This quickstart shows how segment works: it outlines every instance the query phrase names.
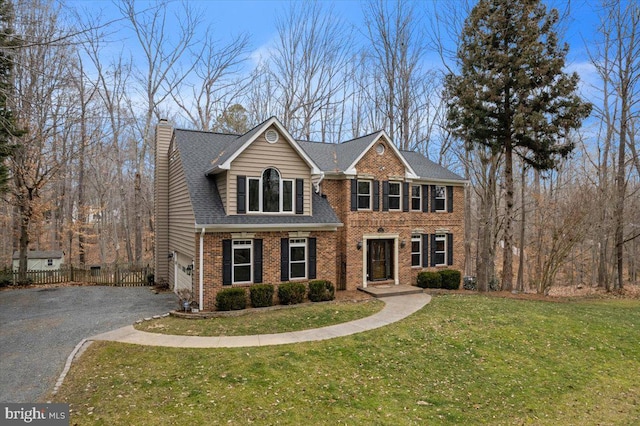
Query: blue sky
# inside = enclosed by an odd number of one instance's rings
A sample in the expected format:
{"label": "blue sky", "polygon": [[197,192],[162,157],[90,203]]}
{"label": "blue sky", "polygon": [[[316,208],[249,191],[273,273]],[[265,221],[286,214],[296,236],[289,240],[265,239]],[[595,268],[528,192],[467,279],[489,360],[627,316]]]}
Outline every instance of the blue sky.
{"label": "blue sky", "polygon": [[[290,2],[277,0],[186,0],[189,4],[202,12],[203,21],[213,27],[219,39],[227,40],[240,33],[247,33],[251,36],[252,48],[257,50],[268,44],[276,35],[275,23],[278,16],[282,16]],[[579,60],[586,57],[585,42],[588,44],[592,38],[598,23],[596,12],[600,0],[546,0],[547,5],[557,8],[562,12],[569,11],[569,17],[566,21],[566,41],[570,43],[572,60]],[[356,28],[362,29],[364,25],[363,8],[367,2],[358,0],[320,0],[321,5],[332,9],[334,13]],[[82,9],[93,15],[101,14],[107,17],[113,17],[117,13],[112,1],[108,0],[87,1],[83,0],[72,0],[65,3],[70,7]],[[459,0],[425,0],[413,2],[417,12],[428,14],[435,7]],[[147,1],[138,1],[141,6]],[[181,4],[176,2],[176,7]]]}
{"label": "blue sky", "polygon": [[[189,5],[200,11],[204,27],[211,26],[217,39],[224,44],[239,34],[245,33],[249,35],[253,61],[247,62],[247,69],[254,67],[257,57],[267,53],[277,36],[276,21],[283,16],[290,5],[290,1],[260,0],[187,0]],[[564,35],[563,40],[569,43],[570,49],[567,64],[568,71],[577,71],[581,77],[581,91],[586,98],[597,103],[598,92],[592,87],[599,84],[594,68],[589,62],[587,45],[592,47],[599,20],[597,12],[601,0],[544,0],[548,6],[557,8],[561,14],[568,14],[560,28]],[[353,29],[354,37],[364,40],[365,27],[363,10],[368,1],[354,0],[320,0],[321,5],[330,10]],[[119,16],[112,0],[85,1],[81,0],[71,0],[65,3],[69,8],[82,10],[87,14],[95,16],[101,15],[105,21]],[[139,57],[137,42],[132,33],[122,29],[108,37],[114,42],[108,50],[112,53],[124,52],[125,56]],[[437,8],[449,5],[457,0],[424,0],[414,2],[415,10],[425,18]],[[425,57],[427,67],[440,67],[441,63],[435,54],[428,52]],[[137,6],[141,9],[146,5],[155,2],[137,1]],[[171,6],[181,9],[181,1],[175,1]],[[389,4],[394,4],[396,0],[391,0]]]}

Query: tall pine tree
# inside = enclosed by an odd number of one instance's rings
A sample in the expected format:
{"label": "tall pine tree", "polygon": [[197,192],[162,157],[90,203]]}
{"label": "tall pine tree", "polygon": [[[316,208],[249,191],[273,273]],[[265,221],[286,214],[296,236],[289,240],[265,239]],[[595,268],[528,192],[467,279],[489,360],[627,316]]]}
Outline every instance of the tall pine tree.
{"label": "tall pine tree", "polygon": [[5,160],[10,156],[15,148],[13,144],[14,137],[18,136],[22,133],[17,130],[14,116],[11,107],[11,100],[14,92],[12,52],[17,46],[17,40],[14,35],[12,26],[13,22],[13,12],[12,3],[8,0],[0,0],[0,193],[5,192],[7,188],[8,177],[8,168]]}
{"label": "tall pine tree", "polygon": [[554,9],[547,12],[546,7],[538,0],[480,0],[466,20],[458,49],[460,73],[447,75],[445,87],[448,98],[448,122],[454,134],[464,140],[469,150],[485,146],[504,157],[504,182],[505,188],[503,290],[513,290],[513,239],[514,205],[513,156],[519,155],[527,165],[540,170],[556,168],[558,159],[569,154],[574,147],[567,137],[568,131],[578,128],[591,111],[591,105],[581,100],[576,91],[579,79],[576,73],[569,74],[564,71],[568,44],[559,44],[555,26],[558,20],[558,12]]}

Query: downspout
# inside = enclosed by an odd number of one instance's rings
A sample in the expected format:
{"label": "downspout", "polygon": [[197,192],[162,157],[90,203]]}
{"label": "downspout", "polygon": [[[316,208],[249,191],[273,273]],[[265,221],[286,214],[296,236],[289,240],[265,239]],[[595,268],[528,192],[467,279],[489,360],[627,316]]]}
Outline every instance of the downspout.
{"label": "downspout", "polygon": [[319,179],[316,182],[312,182],[315,188],[315,192],[319,194],[320,192],[320,184],[323,180],[325,176],[325,173],[321,171],[319,175],[316,175],[315,174],[316,179]]}
{"label": "downspout", "polygon": [[205,228],[202,229],[200,236],[199,269],[199,308],[202,312],[203,308],[203,285],[204,273],[203,269],[204,263],[203,259],[204,247],[204,240]]}

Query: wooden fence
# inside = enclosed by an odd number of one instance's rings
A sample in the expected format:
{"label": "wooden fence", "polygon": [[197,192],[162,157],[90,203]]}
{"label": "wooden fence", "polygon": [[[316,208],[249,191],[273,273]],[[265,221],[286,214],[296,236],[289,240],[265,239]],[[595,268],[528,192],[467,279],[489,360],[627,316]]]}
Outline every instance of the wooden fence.
{"label": "wooden fence", "polygon": [[[120,286],[140,286],[153,285],[153,280],[148,278],[153,272],[152,267],[136,267],[111,266],[107,267],[92,267],[88,268],[66,267],[58,270],[42,271],[27,271],[26,276],[26,282],[34,284],[52,284],[72,282],[83,282],[103,285]],[[9,271],[4,273],[10,275],[12,284],[19,284],[18,272],[13,272]]]}

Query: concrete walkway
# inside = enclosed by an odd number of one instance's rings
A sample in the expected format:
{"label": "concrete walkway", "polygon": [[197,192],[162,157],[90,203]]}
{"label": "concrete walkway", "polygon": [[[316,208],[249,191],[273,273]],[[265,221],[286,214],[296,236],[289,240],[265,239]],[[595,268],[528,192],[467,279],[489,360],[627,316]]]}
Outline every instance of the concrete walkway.
{"label": "concrete walkway", "polygon": [[143,345],[169,347],[202,348],[217,348],[262,346],[287,344],[323,340],[349,335],[381,327],[403,319],[420,309],[430,302],[431,296],[424,293],[419,294],[401,295],[381,298],[385,305],[381,311],[371,316],[350,322],[314,329],[286,333],[243,336],[221,336],[207,337],[168,335],[138,331],[132,326],[127,326],[91,337],[86,340],[95,341],[113,341]]}

